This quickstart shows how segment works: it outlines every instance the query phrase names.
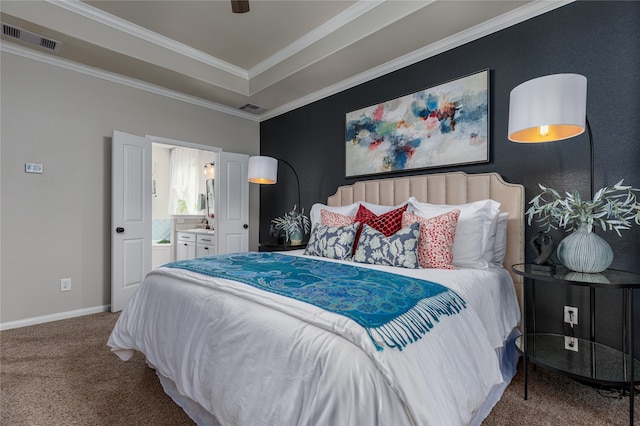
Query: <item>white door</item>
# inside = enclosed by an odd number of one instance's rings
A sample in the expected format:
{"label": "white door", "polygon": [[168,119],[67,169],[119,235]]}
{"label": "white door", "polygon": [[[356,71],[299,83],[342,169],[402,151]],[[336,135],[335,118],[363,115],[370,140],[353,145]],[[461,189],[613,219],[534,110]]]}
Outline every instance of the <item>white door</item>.
{"label": "white door", "polygon": [[112,149],[112,233],[111,312],[117,312],[123,309],[129,299],[151,269],[152,187],[151,180],[152,146],[151,141],[143,137],[114,131]]}
{"label": "white door", "polygon": [[249,218],[249,184],[247,179],[248,155],[224,152],[219,153],[218,160],[219,166],[216,167],[216,179],[214,189],[215,194],[216,218],[215,234],[217,238],[217,253],[222,254],[248,251],[249,232],[248,228]]}

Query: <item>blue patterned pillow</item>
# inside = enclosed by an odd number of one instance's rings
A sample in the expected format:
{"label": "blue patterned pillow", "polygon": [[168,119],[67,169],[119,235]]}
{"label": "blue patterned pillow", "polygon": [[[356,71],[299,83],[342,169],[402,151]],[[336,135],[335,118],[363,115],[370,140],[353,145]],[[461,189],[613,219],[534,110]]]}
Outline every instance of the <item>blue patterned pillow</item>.
{"label": "blue patterned pillow", "polygon": [[416,222],[411,225],[401,229],[389,237],[385,237],[383,233],[365,224],[359,239],[353,260],[356,262],[410,268],[418,268],[418,241],[420,234],[420,223]]}
{"label": "blue patterned pillow", "polygon": [[359,223],[357,222],[350,225],[332,227],[327,225],[317,224],[313,229],[307,245],[304,254],[342,260],[347,260],[351,258],[352,249]]}

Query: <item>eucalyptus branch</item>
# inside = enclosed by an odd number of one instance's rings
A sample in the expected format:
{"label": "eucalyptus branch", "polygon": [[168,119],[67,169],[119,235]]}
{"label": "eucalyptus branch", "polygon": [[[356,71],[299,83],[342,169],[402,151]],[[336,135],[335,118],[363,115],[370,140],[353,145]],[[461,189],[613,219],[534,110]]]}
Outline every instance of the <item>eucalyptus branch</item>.
{"label": "eucalyptus branch", "polygon": [[310,221],[308,217],[304,215],[304,208],[298,213],[297,208],[295,204],[293,208],[290,212],[286,212],[283,216],[275,218],[271,221],[274,230],[278,232],[284,232],[286,241],[290,241],[290,236],[300,229],[304,235],[308,234],[310,230]]}
{"label": "eucalyptus branch", "polygon": [[592,200],[583,201],[578,191],[568,192],[563,196],[555,190],[538,184],[542,192],[534,197],[530,202],[531,206],[526,213],[529,225],[535,220],[538,224],[546,226],[546,230],[562,228],[570,231],[581,225],[587,226],[588,230],[592,231],[594,226],[600,226],[604,231],[613,230],[621,237],[620,231],[630,229],[633,222],[640,226],[640,205],[636,194],[640,190],[624,184],[622,179],[611,188],[607,187],[602,188],[595,193]]}

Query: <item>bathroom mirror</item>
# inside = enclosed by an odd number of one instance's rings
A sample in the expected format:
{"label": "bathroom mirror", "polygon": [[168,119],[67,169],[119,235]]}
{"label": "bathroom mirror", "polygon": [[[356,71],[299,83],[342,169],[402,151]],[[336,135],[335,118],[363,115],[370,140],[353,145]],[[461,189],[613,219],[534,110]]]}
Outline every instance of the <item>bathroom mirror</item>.
{"label": "bathroom mirror", "polygon": [[206,182],[206,197],[207,213],[207,217],[212,220],[215,216],[214,211],[214,179],[207,179]]}

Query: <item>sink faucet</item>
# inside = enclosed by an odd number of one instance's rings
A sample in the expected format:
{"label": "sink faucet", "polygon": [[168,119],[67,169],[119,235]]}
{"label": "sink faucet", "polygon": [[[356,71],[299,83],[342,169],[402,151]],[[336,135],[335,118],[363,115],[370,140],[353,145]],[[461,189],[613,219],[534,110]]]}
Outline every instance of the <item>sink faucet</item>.
{"label": "sink faucet", "polygon": [[208,219],[204,218],[201,221],[201,223],[205,223],[206,224],[205,229],[210,229],[209,226]]}

